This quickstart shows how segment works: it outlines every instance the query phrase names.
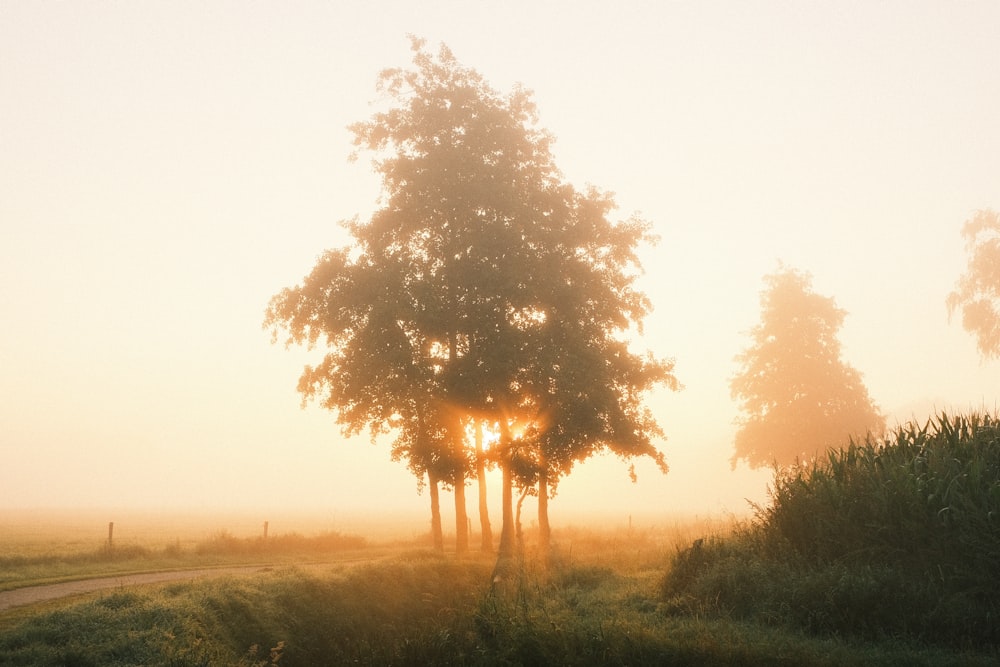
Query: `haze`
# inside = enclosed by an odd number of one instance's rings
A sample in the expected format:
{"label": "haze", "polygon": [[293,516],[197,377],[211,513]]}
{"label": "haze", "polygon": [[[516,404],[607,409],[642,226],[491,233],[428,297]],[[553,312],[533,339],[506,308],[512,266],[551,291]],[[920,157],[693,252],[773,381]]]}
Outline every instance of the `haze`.
{"label": "haze", "polygon": [[378,70],[410,64],[408,32],[447,46],[503,91],[520,81],[534,92],[543,125],[556,136],[556,160],[569,181],[616,191],[622,218],[638,211],[653,224],[662,241],[645,252],[642,286],[655,305],[638,346],[674,359],[683,391],[656,393],[650,402],[669,438],[661,445],[672,471],[663,477],[649,461],[637,462],[638,484],[630,483],[625,465],[613,458],[590,461],[565,478],[550,508],[554,525],[580,513],[744,513],[749,501],[764,502],[770,472],[729,468],[737,409],[727,386],[758,315],[761,279],[781,262],[812,274],[814,288],[849,312],[841,334],[845,360],[861,372],[870,393],[893,424],[944,410],[997,409],[1000,364],[980,360],[972,337],[948,319],[945,298],[966,266],[959,228],[977,209],[1000,206],[998,3],[711,3],[483,2],[387,3],[30,3],[0,2],[0,446],[0,509],[61,508],[412,514],[425,520],[427,503],[404,465],[390,462],[388,446],[342,438],[329,413],[301,404],[295,386],[308,352],[274,346],[260,325],[269,296],[303,278],[321,251],[347,242],[337,220],[366,215],[377,205],[379,182],[364,159],[351,164],[348,124],[370,117]]}

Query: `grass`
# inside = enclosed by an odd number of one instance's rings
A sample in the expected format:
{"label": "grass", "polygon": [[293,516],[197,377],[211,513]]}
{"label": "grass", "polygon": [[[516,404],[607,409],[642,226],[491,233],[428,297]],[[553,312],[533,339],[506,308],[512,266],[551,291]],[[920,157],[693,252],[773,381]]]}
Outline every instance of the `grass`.
{"label": "grass", "polygon": [[493,558],[487,554],[441,554],[419,547],[365,548],[349,553],[380,555],[378,562],[303,568],[295,564],[337,548],[320,537],[268,541],[219,533],[168,558],[246,560],[284,553],[287,565],[253,575],[116,589],[57,604],[12,610],[0,616],[0,665],[414,665],[986,665],[999,664],[1000,545],[1000,425],[995,416],[973,415],[902,427],[882,439],[855,443],[821,461],[787,470],[774,479],[771,503],[745,522],[672,525],[636,530],[565,529],[554,532],[555,550],[546,569],[534,558],[530,529],[523,562],[510,579],[492,582]]}
{"label": "grass", "polygon": [[288,567],[257,575],[113,590],[62,606],[0,621],[0,665],[394,665],[592,665],[596,664],[787,665],[932,665],[989,664],[998,656],[897,641],[868,641],[814,636],[785,628],[729,619],[672,614],[659,599],[658,584],[666,552],[659,559],[621,550],[621,539],[612,535],[599,545],[594,553],[575,548],[572,559],[564,554],[548,572],[527,565],[517,580],[497,589],[490,586],[491,557],[459,558],[418,549],[373,565],[319,571]]}
{"label": "grass", "polygon": [[674,612],[781,625],[819,636],[835,635],[875,640],[902,637],[954,648],[976,647],[994,651],[1000,643],[1000,450],[1000,423],[995,416],[976,414],[951,418],[945,415],[922,426],[903,425],[882,439],[870,439],[830,453],[825,460],[792,468],[775,477],[770,506],[758,509],[757,518],[728,537],[705,540],[679,552],[662,583],[663,600]]}
{"label": "grass", "polygon": [[369,546],[364,538],[331,531],[308,537],[294,532],[265,538],[259,536],[239,538],[226,531],[219,531],[208,538],[188,546],[182,546],[179,540],[161,547],[130,544],[110,546],[106,543],[90,550],[72,549],[63,554],[48,549],[15,556],[9,549],[6,555],[0,555],[0,591],[32,585],[54,583],[76,579],[146,572],[204,568],[266,563],[271,564],[314,562],[349,557]]}

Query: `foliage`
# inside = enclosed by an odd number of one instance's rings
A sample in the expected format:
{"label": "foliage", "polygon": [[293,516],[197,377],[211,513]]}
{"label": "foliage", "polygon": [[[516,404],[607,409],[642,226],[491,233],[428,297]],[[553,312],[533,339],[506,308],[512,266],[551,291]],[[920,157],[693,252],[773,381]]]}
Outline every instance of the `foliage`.
{"label": "foliage", "polygon": [[751,330],[752,345],[736,358],[742,368],[730,383],[733,398],[739,399],[744,416],[740,419],[732,462],[743,459],[753,467],[789,464],[799,459],[808,460],[848,438],[884,428],[884,420],[869,396],[858,371],[843,361],[837,334],[846,314],[832,299],[812,292],[810,275],[791,269],[783,269],[765,277],[765,289],[761,294],[761,322]]}
{"label": "foliage", "polygon": [[968,256],[968,265],[965,274],[960,277],[955,289],[946,299],[950,316],[957,308],[961,310],[963,327],[976,337],[977,347],[984,358],[1000,358],[1000,213],[987,209],[979,211],[963,225],[962,231]]}
{"label": "foliage", "polygon": [[995,620],[1000,610],[1000,592],[995,585],[1000,575],[1000,423],[996,416],[974,414],[966,417],[942,417],[920,428],[910,423],[879,439],[872,438],[829,453],[827,460],[800,466],[776,475],[770,507],[760,508],[755,522],[728,539],[709,539],[679,553],[664,583],[664,595],[680,609],[698,609],[789,624],[814,632],[875,636],[907,634],[946,644],[1000,645],[1000,632]]}
{"label": "foliage", "polygon": [[634,664],[761,665],[987,665],[996,659],[996,653],[948,650],[899,641],[859,642],[833,637],[812,637],[773,626],[667,613],[656,597],[654,584],[671,543],[665,543],[637,568],[631,546],[648,548],[657,538],[639,534],[636,544],[623,544],[623,534],[574,536],[573,554],[545,573],[527,562],[515,588],[506,594],[490,589],[483,579],[490,564],[479,558],[452,559],[424,551],[372,565],[322,572],[288,568],[253,576],[117,590],[0,623],[0,665],[280,665],[284,667],[325,664],[400,665],[611,665]]}
{"label": "foliage", "polygon": [[[663,458],[652,442],[662,433],[642,397],[657,383],[676,388],[672,362],[630,352],[625,333],[639,324],[652,306],[634,284],[640,269],[636,247],[653,239],[644,220],[612,221],[613,197],[592,188],[581,192],[563,181],[550,152],[551,137],[540,128],[530,93],[518,87],[506,95],[494,89],[475,71],[460,64],[445,46],[433,55],[415,38],[413,68],[384,70],[378,88],[388,96],[388,108],[351,127],[358,150],[370,154],[383,185],[382,207],[367,220],[346,222],[353,246],[326,252],[303,283],[274,295],[267,310],[264,326],[287,333],[286,344],[325,345],[326,353],[320,364],[306,368],[298,386],[303,395],[334,411],[346,434],[395,432],[394,457],[407,460],[414,472],[462,490],[473,463],[464,437],[469,421],[497,425],[504,438],[491,449],[505,469],[507,484],[516,476],[523,487],[534,485],[539,474],[554,483],[576,463],[605,448],[625,458],[649,455],[665,470]],[[526,426],[520,436],[511,435],[514,422]],[[457,531],[464,531],[465,521],[457,516]],[[509,534],[506,508],[503,534]]]}

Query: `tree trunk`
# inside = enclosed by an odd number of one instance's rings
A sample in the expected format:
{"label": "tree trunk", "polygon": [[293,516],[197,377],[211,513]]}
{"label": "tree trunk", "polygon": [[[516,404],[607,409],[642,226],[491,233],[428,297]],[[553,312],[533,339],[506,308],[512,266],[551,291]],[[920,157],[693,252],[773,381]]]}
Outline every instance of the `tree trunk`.
{"label": "tree trunk", "polygon": [[505,459],[501,462],[502,472],[502,526],[493,578],[494,585],[507,577],[512,571],[515,563],[516,549],[516,540],[513,501],[513,477],[510,468],[509,461]]}
{"label": "tree trunk", "polygon": [[513,507],[513,476],[510,465],[512,454],[512,439],[509,427],[505,420],[501,418],[500,423],[501,430],[502,474],[502,527],[498,552],[498,561],[507,558],[512,558],[515,554],[515,531]]}
{"label": "tree trunk", "polygon": [[528,487],[525,487],[521,493],[516,504],[515,517],[515,527],[517,554],[522,557],[525,551],[524,546],[521,516],[523,502],[528,495],[530,490]]}
{"label": "tree trunk", "polygon": [[429,470],[428,473],[431,507],[431,527],[432,541],[434,549],[439,551],[443,551],[443,531],[440,510],[438,480]]}
{"label": "tree trunk", "polygon": [[[458,419],[451,419],[449,424],[451,444],[455,465],[453,482],[454,490],[456,530],[456,553],[467,553],[469,546],[469,523],[466,509],[465,488],[465,478],[467,466],[467,458],[464,445],[465,439],[464,428]],[[448,333],[449,357],[449,367],[454,367],[457,363],[458,354],[456,336],[456,330],[453,326]]]}
{"label": "tree trunk", "polygon": [[483,449],[483,427],[482,422],[477,422],[475,434],[476,460],[478,487],[478,504],[481,529],[481,551],[490,552],[493,548],[493,539],[491,526],[488,513],[487,484],[485,461],[485,457]]}
{"label": "tree trunk", "polygon": [[466,508],[465,485],[464,473],[456,473],[456,480],[454,484],[455,515],[456,521],[456,553],[466,553],[469,549],[469,526]]}
{"label": "tree trunk", "polygon": [[550,550],[550,527],[548,515],[548,495],[547,472],[543,461],[542,468],[539,473],[538,496],[538,516],[539,538],[539,554],[543,563],[547,564],[549,560]]}
{"label": "tree trunk", "polygon": [[508,423],[501,417],[500,424],[501,433],[500,448],[500,463],[502,471],[502,525],[496,564],[493,572],[491,586],[494,590],[499,585],[513,581],[516,574],[517,563],[516,559],[517,551],[513,502],[513,475],[511,467],[513,441]]}

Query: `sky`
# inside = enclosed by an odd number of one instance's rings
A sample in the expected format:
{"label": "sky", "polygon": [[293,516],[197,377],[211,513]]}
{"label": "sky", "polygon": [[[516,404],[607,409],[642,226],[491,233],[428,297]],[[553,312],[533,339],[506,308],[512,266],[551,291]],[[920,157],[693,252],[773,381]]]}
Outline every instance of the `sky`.
{"label": "sky", "polygon": [[[1000,208],[1000,4],[993,2],[328,2],[0,2],[0,511],[34,508],[132,508],[162,511],[311,511],[344,516],[362,511],[430,513],[411,473],[390,459],[388,444],[342,437],[331,413],[301,402],[295,386],[302,367],[322,353],[274,345],[260,324],[269,298],[307,275],[321,252],[348,243],[338,221],[372,213],[381,183],[364,157],[352,163],[350,125],[374,114],[378,71],[410,64],[409,33],[442,44],[502,91],[520,83],[534,92],[541,124],[555,136],[555,160],[569,183],[614,191],[622,220],[638,212],[661,239],[641,252],[645,271],[639,283],[655,307],[634,347],[675,359],[681,392],[657,391],[648,399],[668,438],[659,444],[672,470],[665,476],[641,460],[635,485],[620,460],[600,458],[582,465],[563,481],[550,509],[553,525],[579,513],[741,515],[766,499],[771,472],[729,465],[739,409],[728,388],[758,317],[762,278],[783,264],[812,273],[814,288],[849,313],[840,334],[844,361],[856,367],[891,425],[936,412],[1000,406],[1000,362],[980,359],[972,337],[948,317],[945,300],[966,265],[960,226],[980,208]],[[491,509],[499,519],[499,487],[492,486]]]}

